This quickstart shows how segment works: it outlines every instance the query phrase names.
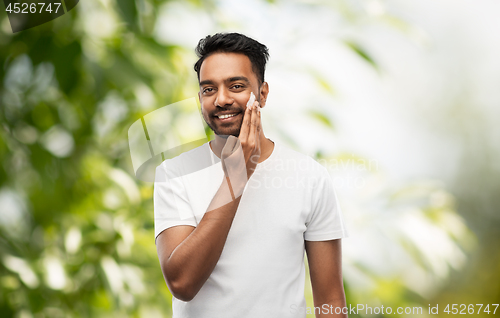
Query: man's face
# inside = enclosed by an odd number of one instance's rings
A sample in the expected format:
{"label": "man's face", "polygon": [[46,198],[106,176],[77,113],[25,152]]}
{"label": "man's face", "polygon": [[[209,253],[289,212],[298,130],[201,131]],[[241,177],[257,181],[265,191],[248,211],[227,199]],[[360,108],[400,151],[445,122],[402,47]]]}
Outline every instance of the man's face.
{"label": "man's face", "polygon": [[[203,118],[216,135],[232,135],[238,137],[239,135],[247,103],[250,97],[250,93],[253,92],[259,102],[260,100],[259,87],[257,77],[253,71],[251,62],[247,56],[243,54],[233,53],[214,53],[205,59],[202,64],[200,70],[200,90],[199,95]],[[218,118],[224,114],[236,115],[228,118]]]}

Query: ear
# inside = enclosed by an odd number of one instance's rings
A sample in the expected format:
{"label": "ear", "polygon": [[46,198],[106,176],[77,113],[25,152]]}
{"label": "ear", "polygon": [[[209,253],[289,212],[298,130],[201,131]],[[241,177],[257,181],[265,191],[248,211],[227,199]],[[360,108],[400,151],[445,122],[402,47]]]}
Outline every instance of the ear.
{"label": "ear", "polygon": [[267,82],[263,82],[260,89],[260,106],[261,108],[265,107],[267,98],[269,91],[269,86]]}

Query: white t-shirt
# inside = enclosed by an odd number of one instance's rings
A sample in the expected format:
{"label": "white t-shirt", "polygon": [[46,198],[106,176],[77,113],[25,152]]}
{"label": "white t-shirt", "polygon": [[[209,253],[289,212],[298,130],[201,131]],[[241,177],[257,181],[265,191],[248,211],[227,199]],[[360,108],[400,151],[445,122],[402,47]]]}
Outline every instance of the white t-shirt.
{"label": "white t-shirt", "polygon": [[[305,318],[306,304],[304,294],[305,273],[304,254],[305,250],[304,241],[320,241],[344,238],[347,234],[331,178],[327,170],[312,158],[275,142],[272,154],[266,160],[259,164],[246,185],[219,261],[208,279],[195,297],[189,303],[173,298],[173,318],[180,318],[258,318],[272,317],[289,318]],[[157,167],[154,194],[155,238],[165,229],[178,225],[188,225],[197,226],[222,182],[224,175],[220,160],[213,152],[208,143],[164,162]]]}

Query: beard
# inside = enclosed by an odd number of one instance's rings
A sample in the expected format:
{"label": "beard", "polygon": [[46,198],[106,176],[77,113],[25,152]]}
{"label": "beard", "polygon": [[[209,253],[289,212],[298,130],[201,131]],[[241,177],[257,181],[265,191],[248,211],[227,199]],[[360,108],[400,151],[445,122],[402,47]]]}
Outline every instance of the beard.
{"label": "beard", "polygon": [[[245,114],[246,106],[242,109],[239,109],[239,114],[240,118],[236,122],[230,123],[224,123],[220,122],[217,117],[212,116],[216,113],[215,110],[212,114],[208,114],[202,111],[202,115],[209,128],[217,135],[222,138],[226,138],[231,135],[237,137],[239,137],[244,118]],[[235,109],[226,109],[223,111],[237,111],[238,109],[236,106]],[[256,99],[260,104],[260,94]],[[260,91],[260,85],[259,88]]]}
{"label": "beard", "polygon": [[239,137],[240,132],[241,128],[243,122],[244,112],[242,112],[237,116],[240,116],[239,120],[235,122],[226,124],[222,123],[214,116],[210,116],[207,121],[206,115],[203,115],[203,117],[208,126],[214,133],[220,137],[225,138],[231,135],[237,137]]}

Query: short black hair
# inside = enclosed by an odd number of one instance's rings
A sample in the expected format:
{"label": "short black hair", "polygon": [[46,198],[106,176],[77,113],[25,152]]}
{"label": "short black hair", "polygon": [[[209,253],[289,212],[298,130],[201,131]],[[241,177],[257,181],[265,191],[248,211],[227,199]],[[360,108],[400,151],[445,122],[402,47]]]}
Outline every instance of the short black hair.
{"label": "short black hair", "polygon": [[264,45],[255,40],[248,37],[242,34],[236,33],[217,33],[211,37],[210,35],[200,40],[195,50],[196,53],[199,59],[194,66],[194,70],[197,72],[198,80],[200,79],[200,71],[203,61],[209,56],[214,53],[240,53],[246,55],[252,63],[252,69],[257,76],[260,86],[264,81],[265,66],[269,58],[268,48]]}

